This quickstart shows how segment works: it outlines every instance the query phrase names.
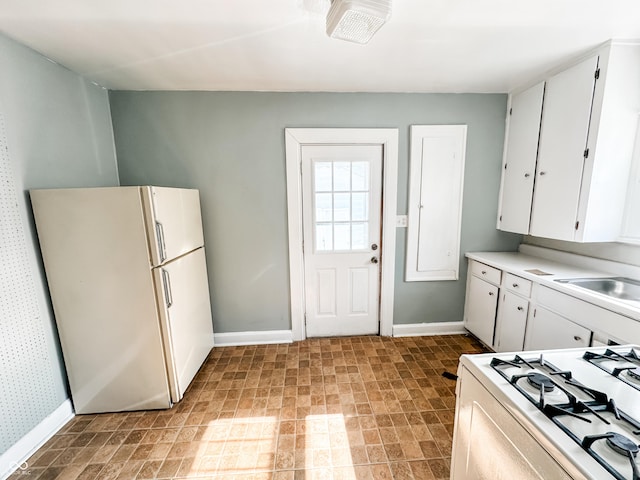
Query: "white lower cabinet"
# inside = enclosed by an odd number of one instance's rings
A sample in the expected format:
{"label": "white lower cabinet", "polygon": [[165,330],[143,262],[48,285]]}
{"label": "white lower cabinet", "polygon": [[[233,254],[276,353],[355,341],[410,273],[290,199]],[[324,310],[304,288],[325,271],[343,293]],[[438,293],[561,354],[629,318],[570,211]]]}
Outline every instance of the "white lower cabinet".
{"label": "white lower cabinet", "polygon": [[569,320],[564,317],[542,307],[538,306],[534,310],[528,321],[524,344],[524,350],[532,350],[566,348],[585,347],[590,345],[591,335],[591,331]]}
{"label": "white lower cabinet", "polygon": [[473,275],[471,275],[468,285],[467,297],[465,305],[465,328],[468,330],[481,341],[489,347],[493,346],[493,340],[495,323],[499,288],[496,286]]}
{"label": "white lower cabinet", "polygon": [[496,323],[494,346],[495,351],[500,352],[522,351],[524,342],[525,331],[529,306],[528,300],[509,291],[505,291],[501,296]]}

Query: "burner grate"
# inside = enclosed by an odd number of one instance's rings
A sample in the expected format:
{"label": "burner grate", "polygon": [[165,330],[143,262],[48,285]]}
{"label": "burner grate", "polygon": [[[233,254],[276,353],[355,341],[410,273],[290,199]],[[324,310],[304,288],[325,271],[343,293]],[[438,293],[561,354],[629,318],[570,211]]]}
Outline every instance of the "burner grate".
{"label": "burner grate", "polygon": [[[640,480],[636,459],[639,446],[627,436],[610,430],[622,428],[621,432],[631,436],[640,436],[640,423],[622,410],[618,409],[613,399],[609,399],[606,393],[588,387],[575,380],[571,372],[561,370],[545,360],[541,354],[538,358],[526,359],[516,355],[513,359],[507,360],[494,357],[490,363],[491,367],[575,442],[579,445],[617,480]],[[617,358],[615,352],[608,350],[603,354],[591,354],[606,359]],[[605,433],[591,434],[591,427],[601,423]],[[621,459],[612,461],[611,455],[629,459],[630,467]],[[596,360],[594,364],[604,369]]]}
{"label": "burner grate", "polygon": [[[594,365],[635,389],[640,391],[640,355],[633,348],[625,353],[620,353],[608,348],[604,354],[588,351],[584,353],[583,359],[587,360],[590,364]],[[620,362],[620,366],[613,366]]]}

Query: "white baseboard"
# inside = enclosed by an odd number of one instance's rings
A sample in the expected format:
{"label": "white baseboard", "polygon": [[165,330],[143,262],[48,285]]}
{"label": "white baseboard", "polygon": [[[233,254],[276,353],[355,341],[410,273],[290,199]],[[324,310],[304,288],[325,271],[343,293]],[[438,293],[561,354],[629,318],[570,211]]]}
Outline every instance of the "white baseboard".
{"label": "white baseboard", "polygon": [[29,469],[25,462],[31,455],[54,435],[69,421],[74,417],[73,407],[71,402],[68,398],[53,412],[0,456],[0,480],[4,480],[18,468]]}
{"label": "white baseboard", "polygon": [[462,334],[467,333],[463,325],[463,321],[458,322],[444,322],[430,323],[408,324],[399,324],[393,326],[393,337],[420,336],[447,335],[452,334]]}
{"label": "white baseboard", "polygon": [[292,343],[293,339],[291,330],[273,330],[271,331],[234,332],[224,333],[214,333],[214,346],[218,347],[227,346],[256,345],[267,344],[277,344]]}

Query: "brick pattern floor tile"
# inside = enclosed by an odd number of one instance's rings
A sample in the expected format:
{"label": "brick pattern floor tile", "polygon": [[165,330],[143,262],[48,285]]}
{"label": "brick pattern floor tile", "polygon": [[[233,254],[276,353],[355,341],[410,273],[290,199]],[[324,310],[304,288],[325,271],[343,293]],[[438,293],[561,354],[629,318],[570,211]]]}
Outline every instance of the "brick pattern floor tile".
{"label": "brick pattern floor tile", "polygon": [[444,371],[456,373],[459,356],[464,353],[482,353],[484,349],[474,338],[463,335],[394,338],[373,336],[315,339],[290,344],[214,348],[181,401],[170,410],[86,415],[78,415],[32,456],[10,479],[49,480],[201,479],[263,480],[321,480],[448,479],[455,408],[455,381],[442,376]]}

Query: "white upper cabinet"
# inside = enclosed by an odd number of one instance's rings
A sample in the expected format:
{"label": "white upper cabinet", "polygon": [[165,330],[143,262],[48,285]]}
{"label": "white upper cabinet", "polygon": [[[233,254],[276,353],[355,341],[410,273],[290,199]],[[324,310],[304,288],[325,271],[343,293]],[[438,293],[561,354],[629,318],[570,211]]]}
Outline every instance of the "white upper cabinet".
{"label": "white upper cabinet", "polygon": [[594,88],[599,57],[594,56],[550,78],[547,83],[540,131],[538,164],[535,191],[531,216],[530,235],[567,240],[573,240],[580,192]]}
{"label": "white upper cabinet", "polygon": [[[516,109],[508,120],[506,147],[499,212],[498,228],[508,231],[561,240],[581,242],[615,241],[619,237],[640,107],[640,44],[615,44],[610,42],[572,66],[546,79],[542,104],[542,117],[538,128],[534,120],[537,112],[534,92],[539,94],[540,84],[511,97],[511,105],[523,104],[528,106],[525,113],[527,121],[515,116]],[[538,135],[534,182],[526,183],[521,179],[524,170],[510,171],[514,162],[531,162],[533,139]],[[531,209],[526,210],[526,198],[531,199]]]}
{"label": "white upper cabinet", "polygon": [[505,147],[498,228],[510,232],[526,234],[529,230],[529,223],[532,201],[538,146],[539,130],[542,110],[545,82],[541,82],[526,90],[511,96],[508,114],[508,135]]}

